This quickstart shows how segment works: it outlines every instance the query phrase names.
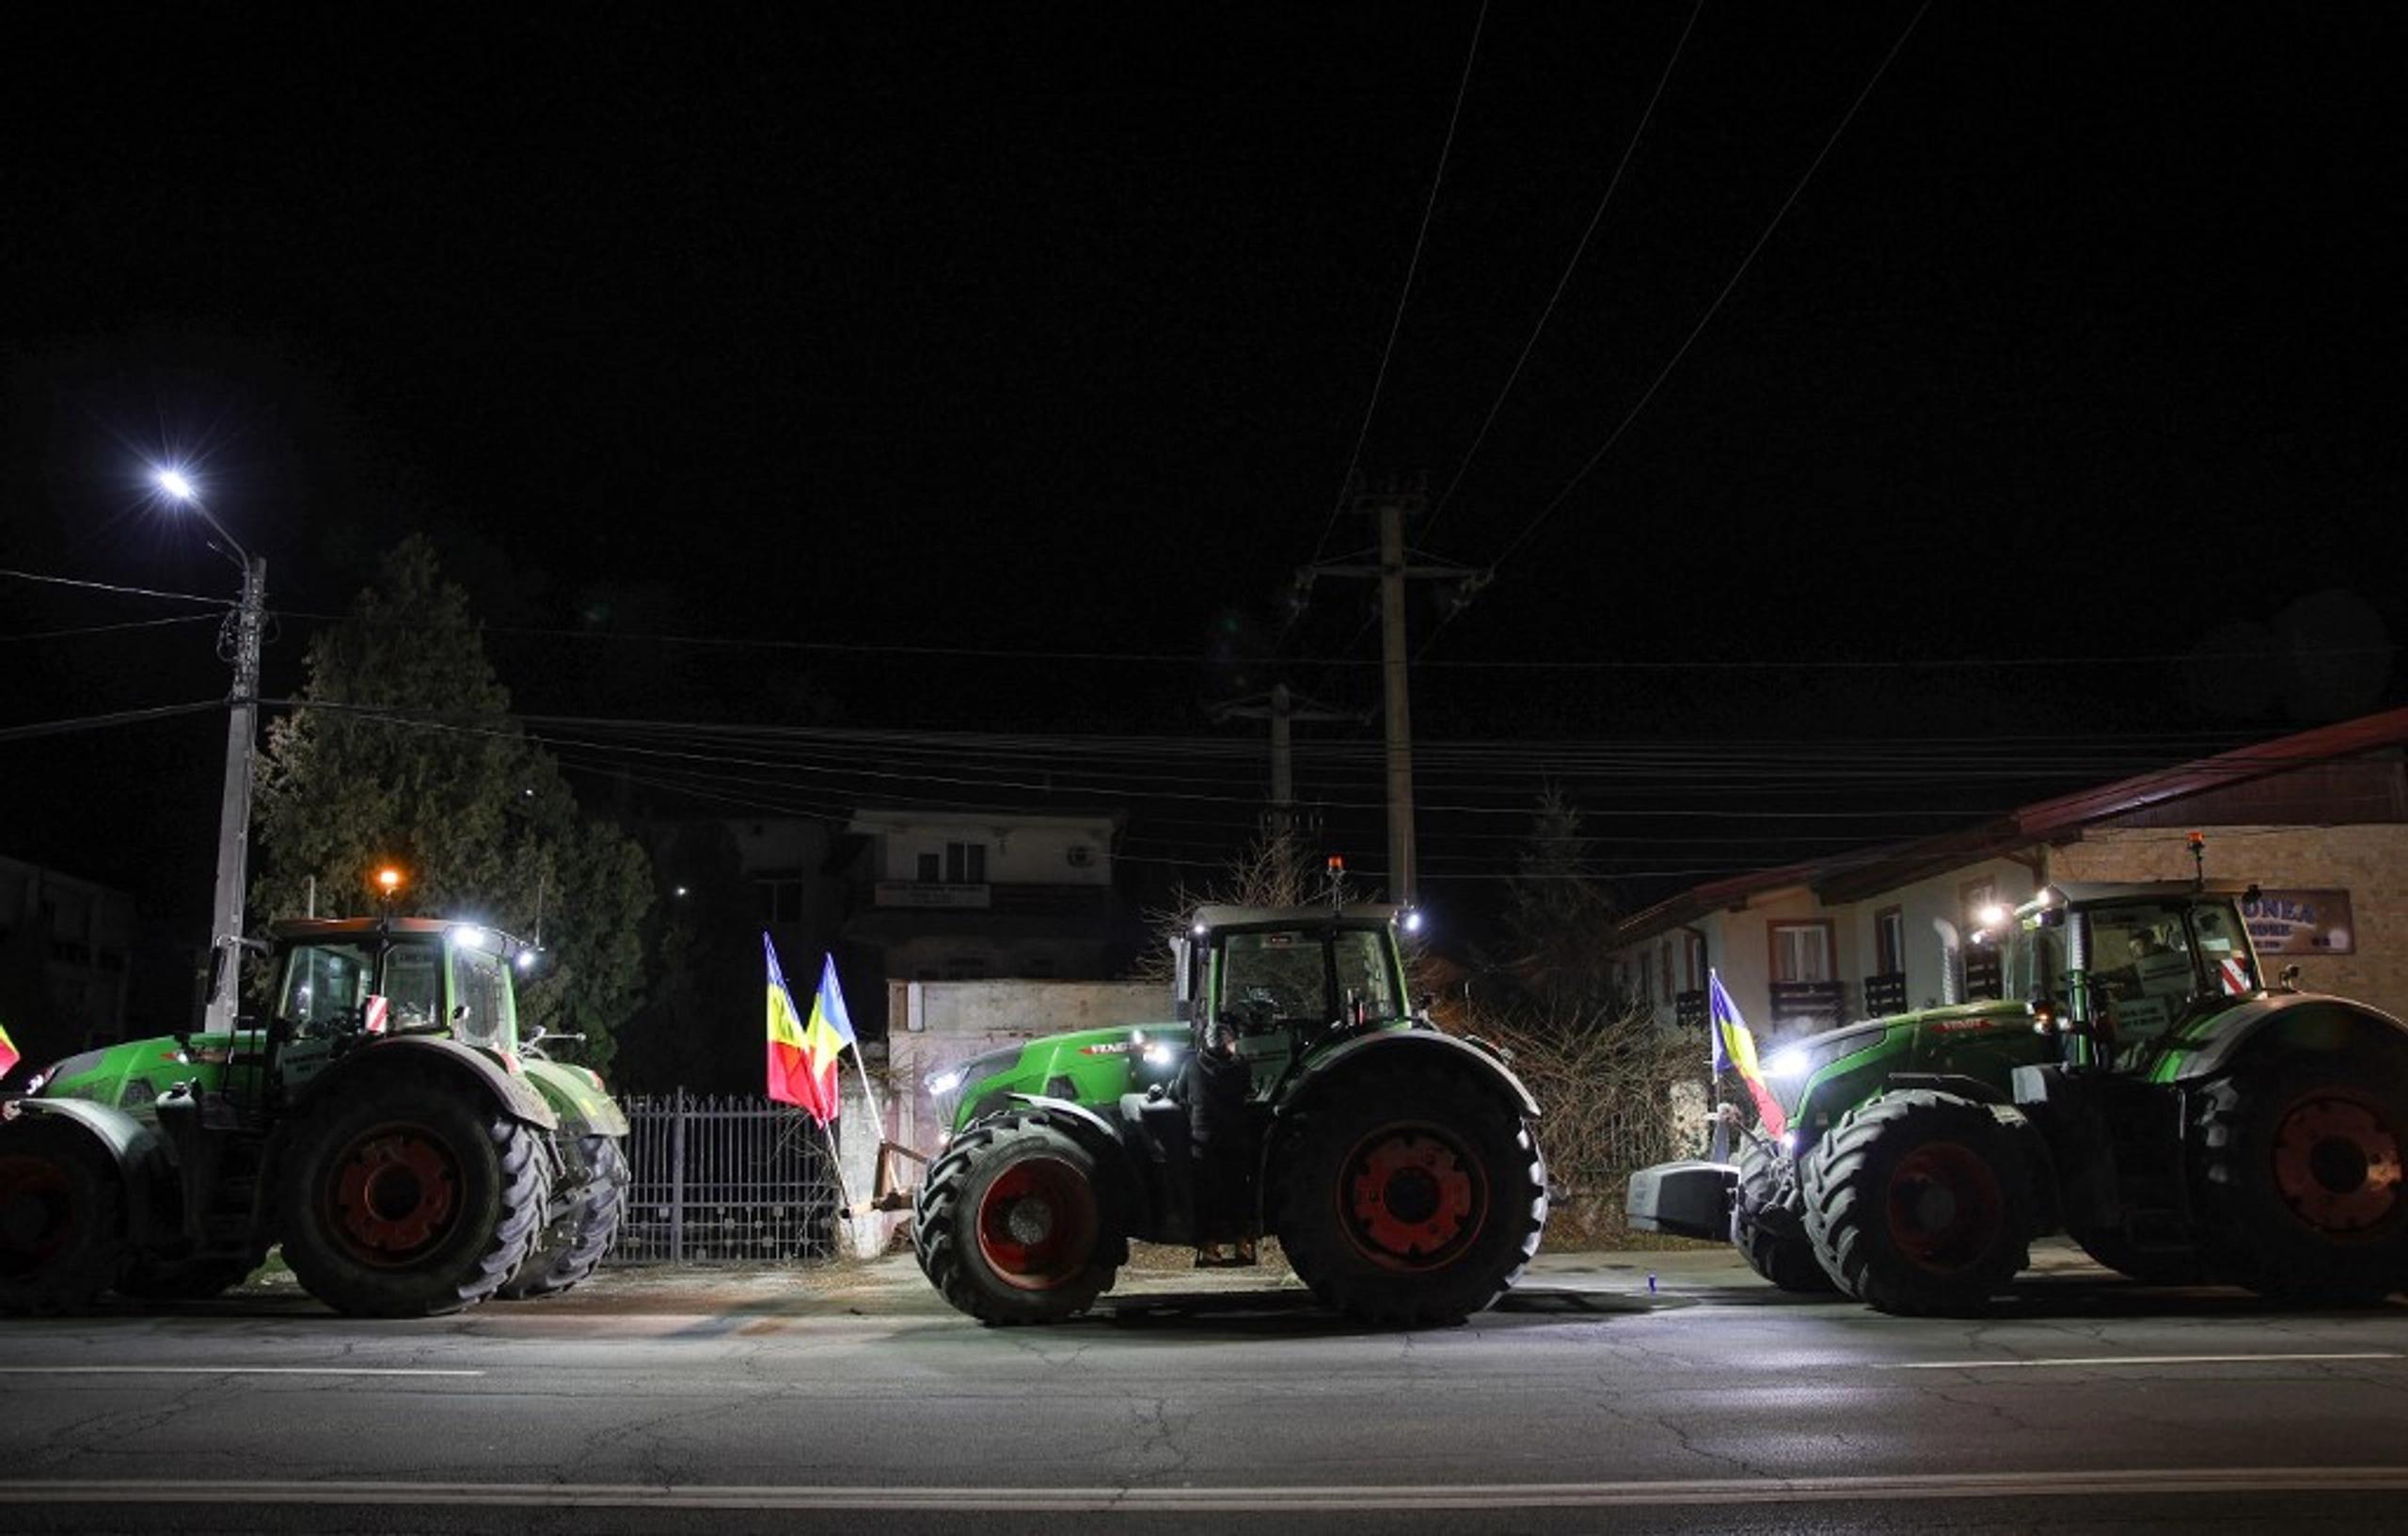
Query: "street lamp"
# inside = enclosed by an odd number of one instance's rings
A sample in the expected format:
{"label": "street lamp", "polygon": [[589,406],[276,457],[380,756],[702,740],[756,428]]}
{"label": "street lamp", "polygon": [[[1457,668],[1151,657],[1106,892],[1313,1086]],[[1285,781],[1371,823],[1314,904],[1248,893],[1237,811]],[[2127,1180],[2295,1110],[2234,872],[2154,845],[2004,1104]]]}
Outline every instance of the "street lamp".
{"label": "street lamp", "polygon": [[205,1006],[204,1030],[214,1033],[231,1032],[239,1007],[239,974],[243,930],[265,578],[265,560],[250,556],[208,509],[189,477],[170,467],[153,469],[153,482],[170,501],[192,510],[214,532],[244,574],[242,591],[233,624],[233,686],[230,697],[212,936],[214,949],[223,951],[219,963],[212,967],[213,985]]}

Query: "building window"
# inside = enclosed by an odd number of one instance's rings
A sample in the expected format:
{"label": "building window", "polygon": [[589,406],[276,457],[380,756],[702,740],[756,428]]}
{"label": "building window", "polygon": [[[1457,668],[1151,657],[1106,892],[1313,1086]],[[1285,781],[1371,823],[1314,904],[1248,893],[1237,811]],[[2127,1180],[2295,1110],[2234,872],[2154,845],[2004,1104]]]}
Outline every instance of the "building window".
{"label": "building window", "polygon": [[1879,910],[1875,916],[1877,945],[1877,972],[1886,974],[1904,972],[1903,913],[1901,909],[1895,906]]}
{"label": "building window", "polygon": [[981,843],[954,842],[946,845],[944,858],[946,882],[958,884],[977,884],[986,882],[986,846]]}
{"label": "building window", "polygon": [[940,881],[942,871],[940,856],[932,851],[917,855],[915,880],[922,883],[935,883]]}
{"label": "building window", "polygon": [[1817,983],[1832,980],[1830,926],[1826,922],[1777,923],[1769,926],[1773,981],[1793,983]]}
{"label": "building window", "polygon": [[1702,992],[1705,986],[1705,944],[1703,936],[1692,932],[1684,932],[1680,937],[1684,954],[1683,977],[1681,990],[1685,992]]}
{"label": "building window", "polygon": [[766,925],[794,924],[804,920],[803,883],[800,878],[756,878],[753,883],[759,920]]}

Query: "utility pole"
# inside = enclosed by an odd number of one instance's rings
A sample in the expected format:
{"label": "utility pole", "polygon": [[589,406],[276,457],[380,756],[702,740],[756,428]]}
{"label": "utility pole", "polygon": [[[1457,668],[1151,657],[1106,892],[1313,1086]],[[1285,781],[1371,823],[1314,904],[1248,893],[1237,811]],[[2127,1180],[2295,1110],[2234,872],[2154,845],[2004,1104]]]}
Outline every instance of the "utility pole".
{"label": "utility pole", "polygon": [[1412,746],[1406,645],[1405,584],[1408,579],[1443,579],[1459,583],[1458,604],[1486,582],[1486,574],[1463,567],[1412,562],[1403,533],[1404,517],[1426,512],[1426,490],[1418,484],[1356,493],[1355,510],[1378,519],[1376,559],[1370,562],[1317,564],[1301,573],[1301,586],[1321,575],[1371,578],[1378,580],[1382,617],[1386,774],[1386,784],[1389,897],[1398,904],[1412,905],[1418,894],[1412,784]]}
{"label": "utility pole", "polygon": [[234,673],[230,707],[212,932],[211,989],[204,1008],[204,1030],[212,1033],[231,1032],[239,1010],[239,977],[245,913],[248,836],[253,781],[261,641],[264,624],[265,560],[251,555],[210,512],[195,484],[179,469],[159,467],[150,477],[167,500],[189,508],[217,537],[244,577],[238,607],[221,634],[221,655],[230,652]]}
{"label": "utility pole", "polygon": [[227,756],[222,795],[215,898],[213,918],[213,942],[223,949],[222,964],[213,966],[214,986],[206,1006],[203,1027],[209,1032],[231,1032],[240,1007],[239,974],[245,917],[248,832],[255,764],[256,730],[266,568],[264,558],[244,555],[242,594],[233,622],[234,680],[230,697]]}
{"label": "utility pole", "polygon": [[1215,721],[1231,718],[1265,719],[1270,721],[1272,788],[1271,832],[1283,837],[1295,830],[1291,722],[1297,720],[1366,722],[1369,713],[1350,713],[1334,710],[1307,702],[1300,708],[1291,691],[1284,683],[1274,686],[1265,701],[1244,700],[1221,705],[1212,712]]}

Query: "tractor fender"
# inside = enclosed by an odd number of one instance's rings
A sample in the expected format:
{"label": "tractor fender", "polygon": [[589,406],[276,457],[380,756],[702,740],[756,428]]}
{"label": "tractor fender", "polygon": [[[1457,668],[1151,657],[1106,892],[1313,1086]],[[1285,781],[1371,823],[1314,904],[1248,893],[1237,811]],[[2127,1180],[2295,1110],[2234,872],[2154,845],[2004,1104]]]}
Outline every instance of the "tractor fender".
{"label": "tractor fender", "polygon": [[621,1105],[610,1096],[598,1076],[583,1067],[543,1059],[520,1058],[528,1080],[557,1115],[560,1132],[568,1136],[597,1135],[625,1138],[629,1132],[629,1122]]}
{"label": "tractor fender", "polygon": [[176,1237],[177,1176],[166,1143],[157,1130],[115,1106],[89,1101],[66,1099],[23,1099],[10,1103],[15,1116],[40,1117],[74,1125],[106,1154],[123,1180],[129,1241],[136,1251],[151,1248]]}
{"label": "tractor fender", "polygon": [[1115,1163],[1127,1163],[1131,1151],[1119,1136],[1119,1128],[1092,1109],[1063,1098],[1046,1098],[1040,1093],[1014,1093],[1010,1101],[1028,1110],[1044,1110],[1099,1158],[1108,1158]]}
{"label": "tractor fender", "polygon": [[1891,1074],[1885,1081],[1885,1087],[1891,1090],[1917,1088],[1945,1093],[1979,1103],[1993,1105],[2011,1105],[2014,1101],[2011,1094],[1997,1085],[1973,1077],[1954,1073],[1903,1072]]}
{"label": "tractor fender", "polygon": [[341,1094],[355,1078],[389,1070],[402,1064],[396,1053],[410,1052],[414,1061],[434,1066],[436,1070],[449,1074],[469,1091],[482,1091],[509,1116],[547,1132],[561,1129],[561,1116],[530,1080],[525,1062],[513,1056],[502,1062],[467,1044],[438,1037],[399,1036],[356,1050],[313,1079],[296,1101],[296,1109],[316,1103],[332,1094]]}
{"label": "tractor fender", "polygon": [[1284,1095],[1275,1114],[1281,1120],[1311,1106],[1336,1084],[1351,1076],[1368,1059],[1393,1060],[1397,1052],[1418,1052],[1425,1057],[1453,1055],[1449,1065],[1507,1101],[1525,1119],[1537,1119],[1541,1108],[1528,1088],[1490,1046],[1431,1029],[1393,1030],[1357,1037],[1309,1065]]}
{"label": "tractor fender", "polygon": [[2243,1053],[2266,1049],[2281,1054],[2323,1053],[2360,1043],[2408,1056],[2408,1024],[2384,1010],[2366,1004],[2327,994],[2273,992],[2255,997],[2215,1018],[2187,1042],[2192,1048],[2179,1056],[2170,1076],[2177,1083],[2192,1082],[2221,1074]]}

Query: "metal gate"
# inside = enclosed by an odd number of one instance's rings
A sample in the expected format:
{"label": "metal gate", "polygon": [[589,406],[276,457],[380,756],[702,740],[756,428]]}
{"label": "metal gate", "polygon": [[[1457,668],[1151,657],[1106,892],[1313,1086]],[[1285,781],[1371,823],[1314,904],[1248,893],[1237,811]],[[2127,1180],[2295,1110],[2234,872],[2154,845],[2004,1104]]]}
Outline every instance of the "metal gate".
{"label": "metal gate", "polygon": [[828,1136],[804,1112],[764,1098],[698,1098],[683,1093],[622,1101],[631,1125],[626,1148],[633,1178],[617,1240],[604,1261],[614,1264],[812,1261],[837,1258],[840,1197]]}

